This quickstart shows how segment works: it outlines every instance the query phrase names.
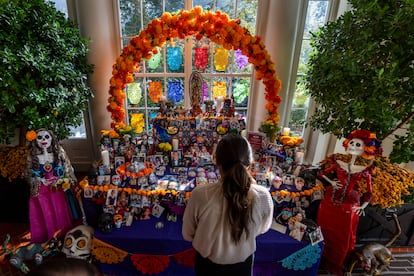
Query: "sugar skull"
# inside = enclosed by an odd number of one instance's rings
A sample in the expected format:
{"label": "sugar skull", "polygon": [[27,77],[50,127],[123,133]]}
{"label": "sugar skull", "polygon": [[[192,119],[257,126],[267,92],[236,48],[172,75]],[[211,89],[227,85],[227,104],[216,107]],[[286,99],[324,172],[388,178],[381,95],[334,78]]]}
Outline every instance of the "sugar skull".
{"label": "sugar skull", "polygon": [[42,130],[38,131],[36,140],[38,147],[44,149],[48,149],[52,144],[52,136],[50,132],[46,130]]}
{"label": "sugar skull", "polygon": [[358,138],[353,138],[349,143],[348,145],[347,152],[352,155],[355,155],[360,156],[363,154],[364,150],[364,144],[363,140],[362,140]]}
{"label": "sugar skull", "polygon": [[94,229],[92,227],[84,225],[79,225],[74,228],[66,233],[64,240],[62,251],[68,258],[75,258],[87,260],[89,261],[91,257],[91,244],[94,233]]}

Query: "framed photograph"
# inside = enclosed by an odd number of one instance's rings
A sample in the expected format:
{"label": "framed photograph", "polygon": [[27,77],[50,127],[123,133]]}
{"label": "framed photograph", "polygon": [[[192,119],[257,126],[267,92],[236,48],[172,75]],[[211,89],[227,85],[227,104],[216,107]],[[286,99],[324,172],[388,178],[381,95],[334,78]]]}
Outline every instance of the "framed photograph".
{"label": "framed photograph", "polygon": [[118,190],[116,189],[109,189],[107,193],[106,203],[104,203],[108,206],[116,206],[118,194]]}
{"label": "framed photograph", "polygon": [[311,200],[312,202],[316,200],[322,200],[324,197],[323,192],[320,190],[316,190],[312,193],[311,198]]}
{"label": "framed photograph", "polygon": [[114,160],[115,164],[113,165],[115,165],[115,169],[119,167],[120,166],[125,163],[125,157],[121,156],[115,156]]}
{"label": "framed photograph", "polygon": [[111,176],[109,175],[98,175],[97,178],[97,184],[100,185],[109,185],[111,180]]}
{"label": "framed photograph", "polygon": [[139,177],[137,180],[137,185],[140,186],[141,189],[147,188],[148,184],[148,178],[146,177]]}
{"label": "framed photograph", "polygon": [[154,204],[152,208],[152,212],[151,213],[154,217],[159,218],[162,214],[163,213],[165,208],[158,204]]}
{"label": "framed photograph", "polygon": [[132,193],[130,197],[130,205],[131,207],[135,207],[140,208],[141,206],[141,195],[135,194],[137,193]]}
{"label": "framed photograph", "polygon": [[262,186],[267,187],[267,183],[266,176],[264,173],[256,173],[256,177],[255,177],[257,184]]}
{"label": "framed photograph", "polygon": [[276,156],[269,156],[271,155],[267,156],[266,155],[265,164],[268,167],[272,167],[276,165],[277,165],[277,161]]}
{"label": "framed photograph", "polygon": [[297,221],[292,224],[287,224],[290,226],[288,226],[290,230],[289,235],[290,236],[295,239],[299,241],[301,241],[307,227],[306,225],[302,223]]}
{"label": "framed photograph", "polygon": [[175,167],[171,169],[172,173],[177,174],[179,176],[187,176],[188,168],[186,167]]}
{"label": "framed photograph", "polygon": [[309,238],[311,242],[311,245],[314,245],[324,240],[324,239],[320,226],[315,230],[310,233],[309,234]]}
{"label": "framed photograph", "polygon": [[158,167],[164,165],[164,160],[162,155],[154,155],[153,158],[153,162],[157,168]]}
{"label": "framed photograph", "polygon": [[143,163],[147,160],[146,155],[146,153],[144,152],[140,152],[139,154],[138,152],[137,159],[138,157],[138,162]]}
{"label": "framed photograph", "polygon": [[93,190],[91,188],[87,187],[84,189],[84,198],[92,198],[93,196]]}
{"label": "framed photograph", "polygon": [[121,183],[122,182],[121,179],[120,175],[116,174],[115,174],[111,176],[113,177],[112,178],[111,183],[114,185],[119,186]]}
{"label": "framed photograph", "polygon": [[182,166],[189,167],[192,165],[193,156],[191,155],[185,155],[183,158],[182,164],[184,165]]}
{"label": "framed photograph", "polygon": [[171,166],[173,167],[177,167],[182,165],[182,151],[180,150],[176,150],[178,151],[172,151],[171,154]]}

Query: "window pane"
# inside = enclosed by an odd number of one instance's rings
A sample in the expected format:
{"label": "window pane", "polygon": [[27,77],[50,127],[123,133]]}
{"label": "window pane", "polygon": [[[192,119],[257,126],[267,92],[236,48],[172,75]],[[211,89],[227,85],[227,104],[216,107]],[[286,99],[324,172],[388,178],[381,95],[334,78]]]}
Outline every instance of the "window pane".
{"label": "window pane", "polygon": [[174,102],[174,106],[183,106],[184,100],[184,78],[174,78],[170,77],[168,78],[167,79],[167,88],[166,92],[167,100],[172,102],[173,104]]}
{"label": "window pane", "polygon": [[293,102],[293,108],[307,108],[309,104],[309,98],[304,82],[304,77],[299,77],[296,82],[295,95]]}
{"label": "window pane", "polygon": [[304,129],[307,116],[307,112],[309,105],[309,97],[306,89],[304,83],[304,77],[298,77],[296,83],[295,92],[293,100],[291,113],[289,122],[289,126],[291,129],[291,135],[295,135],[302,136],[303,131]]}
{"label": "window pane", "polygon": [[240,50],[237,50],[232,52],[233,53],[232,60],[232,71],[235,73],[243,73],[248,74],[252,72],[252,66],[248,61],[248,57],[243,55]]}
{"label": "window pane", "polygon": [[232,81],[233,86],[232,89],[232,96],[234,103],[235,108],[240,107],[245,107],[247,108],[249,92],[250,90],[250,78],[234,78]]}
{"label": "window pane", "polygon": [[296,84],[293,99],[289,121],[289,125],[292,135],[297,135],[302,136],[305,126],[309,104],[309,98],[303,82],[303,77],[306,72],[306,68],[311,50],[309,38],[310,38],[310,32],[316,32],[326,21],[329,3],[329,0],[310,0],[308,4],[307,14],[305,23],[301,49],[299,58]]}
{"label": "window pane", "polygon": [[150,77],[152,78],[147,78],[146,88],[147,96],[147,106],[150,107],[157,107],[159,106],[159,102],[160,101],[156,102],[156,98],[160,98],[156,95],[160,94],[164,96],[166,95],[165,91],[165,87],[164,78],[160,77]]}
{"label": "window pane", "polygon": [[219,10],[220,10],[226,13],[232,18],[235,16],[234,2],[236,2],[233,0],[218,0],[216,4],[216,9]]}
{"label": "window pane", "polygon": [[211,65],[212,55],[211,48],[212,44],[209,39],[204,38],[197,40],[193,36],[193,41],[192,46],[193,44],[192,57],[192,70],[195,71],[195,70],[202,73],[205,72],[210,72],[211,70]]}
{"label": "window pane", "polygon": [[143,0],[143,27],[144,29],[148,24],[149,22],[156,18],[160,17],[163,13],[162,0]]}
{"label": "window pane", "polygon": [[152,58],[148,60],[145,60],[145,67],[147,72],[152,73],[160,73],[164,72],[164,57],[165,53],[164,48],[165,47],[161,48],[158,47],[156,48],[158,52],[157,54],[153,54]]}
{"label": "window pane", "polygon": [[66,0],[50,0],[47,2],[51,2],[55,4],[55,9],[65,14],[66,18],[68,18],[68,11],[67,4]]}
{"label": "window pane", "polygon": [[[145,112],[147,132],[151,127],[150,122],[150,116],[156,116],[159,108],[159,102],[154,99],[156,93],[162,93],[168,100],[172,100],[175,106],[185,106],[183,92],[189,90],[187,81],[190,77],[192,72],[197,71],[202,74],[203,81],[203,100],[208,99],[214,100],[213,93],[220,93],[225,97],[232,97],[236,111],[240,114],[246,114],[252,74],[252,65],[246,61],[248,57],[244,57],[234,51],[225,50],[221,45],[217,45],[203,36],[198,42],[194,36],[183,39],[174,38],[158,49],[158,53],[148,60],[141,60],[140,69],[135,74],[134,84],[126,88],[127,98],[126,102],[127,114],[127,122],[131,121],[129,115],[133,112]],[[124,47],[129,44],[130,38],[138,34],[141,29],[145,28],[150,21],[161,16],[163,11],[175,12],[185,8],[185,3],[194,6],[202,6],[204,10],[214,11],[219,9],[228,14],[230,18],[240,18],[242,26],[248,28],[251,33],[255,33],[257,5],[258,0],[197,0],[193,1],[161,0],[120,0],[122,37],[120,39]],[[134,103],[133,95],[129,97],[130,92],[137,94],[137,89],[141,87],[142,97],[138,103]],[[157,92],[153,86],[161,87],[161,92]],[[186,64],[186,57],[192,59]],[[205,109],[204,103],[200,108]]]}
{"label": "window pane", "polygon": [[242,26],[248,29],[253,36],[256,32],[256,21],[257,9],[258,1],[256,0],[240,0],[238,1],[237,12],[235,16],[234,14],[234,18],[238,18],[241,19],[241,26]]}
{"label": "window pane", "polygon": [[166,43],[166,60],[167,66],[166,66],[168,74],[169,73],[183,73],[184,71],[184,67],[185,59],[184,61],[185,40],[175,39],[170,43]]}
{"label": "window pane", "polygon": [[306,67],[309,60],[309,56],[312,50],[310,44],[310,40],[303,40],[302,43],[299,60],[298,69],[298,74],[304,74],[306,71]]}
{"label": "window pane", "polygon": [[84,120],[82,116],[82,121],[81,125],[77,127],[69,126],[70,132],[69,139],[80,138],[87,138],[85,125]]}
{"label": "window pane", "polygon": [[173,12],[180,11],[178,10],[184,9],[184,1],[174,0],[165,0],[165,11],[168,12]]}
{"label": "window pane", "polygon": [[[130,37],[138,34],[141,29],[141,5],[139,0],[119,0],[120,10],[121,35],[125,37],[126,36]],[[129,44],[129,41],[125,42]]]}
{"label": "window pane", "polygon": [[193,3],[193,7],[197,6],[201,6],[204,10],[213,10],[214,8],[214,2],[210,0],[194,0]]}
{"label": "window pane", "polygon": [[304,36],[305,38],[309,38],[310,36],[309,32],[316,32],[326,21],[326,16],[327,14],[329,1],[327,0],[315,1],[309,1],[309,2],[307,14],[304,31]]}
{"label": "window pane", "polygon": [[143,92],[143,85],[142,81],[138,80],[137,80],[132,83],[128,84],[127,84],[126,88],[127,102],[129,107],[141,107],[145,106],[145,98]]}

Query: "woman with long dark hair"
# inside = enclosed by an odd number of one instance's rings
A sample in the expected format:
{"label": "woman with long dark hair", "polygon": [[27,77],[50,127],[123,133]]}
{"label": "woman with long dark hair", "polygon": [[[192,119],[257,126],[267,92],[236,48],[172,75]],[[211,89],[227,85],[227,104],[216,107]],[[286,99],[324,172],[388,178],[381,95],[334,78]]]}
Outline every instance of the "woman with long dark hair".
{"label": "woman with long dark hair", "polygon": [[273,217],[273,203],[269,191],[265,188],[256,184],[249,172],[248,168],[252,162],[252,151],[250,145],[246,139],[238,135],[227,135],[220,140],[215,151],[215,161],[220,171],[221,179],[216,183],[210,183],[198,186],[194,189],[188,201],[183,220],[183,227],[182,231],[184,239],[192,242],[193,246],[197,252],[195,266],[196,275],[236,275],[252,275],[253,258],[256,247],[256,236],[265,232],[270,228]]}

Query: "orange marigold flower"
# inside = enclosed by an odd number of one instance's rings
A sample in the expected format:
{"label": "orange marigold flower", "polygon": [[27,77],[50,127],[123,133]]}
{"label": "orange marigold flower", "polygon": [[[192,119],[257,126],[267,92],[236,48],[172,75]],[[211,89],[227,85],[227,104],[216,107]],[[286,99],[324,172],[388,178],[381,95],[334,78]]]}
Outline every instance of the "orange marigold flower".
{"label": "orange marigold flower", "polygon": [[32,130],[31,130],[27,132],[26,135],[26,139],[30,142],[36,139],[37,138],[37,134],[36,131]]}

